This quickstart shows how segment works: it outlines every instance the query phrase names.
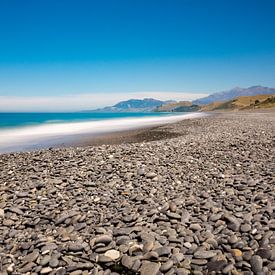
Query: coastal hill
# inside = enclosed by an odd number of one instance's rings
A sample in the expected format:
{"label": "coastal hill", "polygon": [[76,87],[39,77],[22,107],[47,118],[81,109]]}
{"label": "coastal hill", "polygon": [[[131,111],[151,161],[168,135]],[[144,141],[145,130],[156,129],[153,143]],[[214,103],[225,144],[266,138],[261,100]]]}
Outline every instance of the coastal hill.
{"label": "coastal hill", "polygon": [[171,103],[159,106],[153,111],[160,112],[179,112],[202,111],[225,110],[241,110],[248,109],[265,108],[274,107],[274,96],[272,97],[275,93],[275,88],[264,87],[260,86],[252,86],[248,88],[240,88],[238,87],[227,91],[211,94],[207,97],[199,99],[192,101],[183,101]]}
{"label": "coastal hill", "polygon": [[165,104],[158,107],[153,111],[158,112],[183,112],[198,111],[200,107],[197,105],[192,104],[192,102],[190,101],[180,101],[178,102],[174,102]]}
{"label": "coastal hill", "polygon": [[112,106],[108,106],[103,108],[101,108],[94,110],[84,111],[87,112],[150,112],[156,109],[157,107],[175,102],[175,101],[171,100],[163,101],[151,98],[145,98],[143,99],[130,99],[126,101],[122,101]]}
{"label": "coastal hill", "polygon": [[235,110],[250,110],[264,108],[270,108],[275,107],[275,94],[271,95],[264,95],[248,96],[244,96],[238,97],[232,100],[225,101],[219,102],[215,102],[202,106],[201,105],[200,111],[209,111],[222,110],[226,111]]}
{"label": "coastal hill", "polygon": [[243,88],[237,87],[230,90],[211,94],[209,96],[199,99],[193,101],[193,104],[198,105],[204,105],[209,104],[214,102],[218,102],[232,100],[238,97],[243,96],[252,96],[264,94],[275,94],[275,88],[272,88],[260,86],[252,86],[248,88]]}

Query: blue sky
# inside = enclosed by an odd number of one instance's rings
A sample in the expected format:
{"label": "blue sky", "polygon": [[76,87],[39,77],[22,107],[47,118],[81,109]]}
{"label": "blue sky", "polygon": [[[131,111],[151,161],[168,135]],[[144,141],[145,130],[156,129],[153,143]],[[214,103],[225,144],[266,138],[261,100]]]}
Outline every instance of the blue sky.
{"label": "blue sky", "polygon": [[[72,108],[84,107],[89,97],[91,106],[110,104],[118,100],[131,97],[153,96],[163,98],[190,99],[209,93],[228,89],[238,86],[245,87],[255,85],[275,86],[275,1],[271,0],[117,0],[74,0],[25,0],[0,0],[0,101],[13,104],[21,101],[30,109],[35,100],[65,104],[64,98],[83,97],[83,103]],[[64,108],[73,107],[68,102]]]}

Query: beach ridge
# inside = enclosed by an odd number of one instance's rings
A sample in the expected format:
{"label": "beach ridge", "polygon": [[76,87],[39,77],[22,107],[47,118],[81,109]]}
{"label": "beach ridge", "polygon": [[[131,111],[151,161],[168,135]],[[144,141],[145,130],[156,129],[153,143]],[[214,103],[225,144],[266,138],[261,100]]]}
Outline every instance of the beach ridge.
{"label": "beach ridge", "polygon": [[190,119],[151,129],[144,129],[124,135],[120,133],[105,139],[93,144],[87,139],[76,147],[40,150],[29,152],[4,154],[0,155],[0,251],[2,274],[151,274],[234,274],[271,274],[275,269],[275,215],[274,150],[275,117],[273,113],[239,113],[221,113],[206,117]]}

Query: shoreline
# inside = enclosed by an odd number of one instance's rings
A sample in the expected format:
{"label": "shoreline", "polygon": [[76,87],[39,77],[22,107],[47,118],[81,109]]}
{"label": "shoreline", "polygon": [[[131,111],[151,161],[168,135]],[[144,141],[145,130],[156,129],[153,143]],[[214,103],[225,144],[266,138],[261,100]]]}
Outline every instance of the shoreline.
{"label": "shoreline", "polygon": [[[149,137],[159,130],[180,134],[176,137],[143,142],[127,142],[94,146],[72,147],[0,155],[0,198],[0,233],[2,237],[0,248],[1,261],[4,274],[28,273],[47,274],[142,274],[210,274],[271,274],[275,269],[275,207],[274,154],[275,118],[272,113],[222,113],[211,116],[181,121],[152,129],[144,130]],[[119,141],[123,140],[120,133],[115,139]],[[126,139],[135,139],[129,134]]]}
{"label": "shoreline", "polygon": [[[152,139],[163,138],[162,136],[168,136],[163,131],[155,133],[156,137],[154,138],[153,135],[146,137],[147,129],[155,129],[158,127],[168,125],[183,120],[206,116],[206,113],[186,113],[181,115],[177,114],[157,117],[152,117],[113,119],[97,121],[91,121],[72,123],[50,124],[46,124],[38,126],[28,127],[30,126],[17,129],[9,129],[0,131],[0,153],[32,151],[50,148],[64,148],[73,146],[98,145],[102,144],[105,142],[112,144],[119,144],[120,139],[131,142],[131,138],[138,141],[143,138],[150,140]],[[146,135],[142,137],[144,133]]]}

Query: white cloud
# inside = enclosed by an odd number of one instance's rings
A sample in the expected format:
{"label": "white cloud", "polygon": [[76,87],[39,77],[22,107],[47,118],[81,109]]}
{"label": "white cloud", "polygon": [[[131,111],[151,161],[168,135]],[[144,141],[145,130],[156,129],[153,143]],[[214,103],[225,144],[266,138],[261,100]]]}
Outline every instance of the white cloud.
{"label": "white cloud", "polygon": [[87,110],[105,106],[110,106],[120,101],[132,98],[140,99],[148,97],[163,100],[192,100],[209,95],[205,93],[177,92],[155,92],[143,92],[121,93],[104,93],[82,94],[76,95],[54,96],[35,96],[31,97],[15,96],[0,96],[0,111],[2,112],[39,111],[70,111]]}

